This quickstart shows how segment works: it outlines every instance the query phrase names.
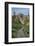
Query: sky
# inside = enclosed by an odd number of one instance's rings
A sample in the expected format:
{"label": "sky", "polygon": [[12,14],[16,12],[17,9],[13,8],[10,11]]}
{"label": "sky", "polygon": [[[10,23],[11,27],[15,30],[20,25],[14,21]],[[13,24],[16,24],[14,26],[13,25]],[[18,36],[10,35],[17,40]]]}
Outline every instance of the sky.
{"label": "sky", "polygon": [[[25,14],[23,15],[28,15],[29,9],[30,8],[12,8],[12,12],[16,11],[15,12],[16,15],[20,13]],[[13,14],[14,14],[14,13],[13,12]]]}

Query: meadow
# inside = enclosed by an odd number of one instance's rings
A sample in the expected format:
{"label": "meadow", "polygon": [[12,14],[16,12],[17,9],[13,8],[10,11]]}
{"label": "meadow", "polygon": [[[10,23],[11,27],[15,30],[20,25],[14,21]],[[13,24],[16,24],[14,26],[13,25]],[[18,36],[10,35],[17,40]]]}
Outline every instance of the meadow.
{"label": "meadow", "polygon": [[16,15],[12,16],[12,38],[20,38],[29,37],[29,16],[28,15],[24,15],[20,14],[21,15]]}

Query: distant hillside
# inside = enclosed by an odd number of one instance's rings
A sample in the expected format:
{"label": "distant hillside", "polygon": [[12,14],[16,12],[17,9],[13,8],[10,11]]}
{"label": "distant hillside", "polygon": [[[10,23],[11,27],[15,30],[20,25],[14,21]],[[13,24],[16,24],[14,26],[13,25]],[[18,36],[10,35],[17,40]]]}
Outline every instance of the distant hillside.
{"label": "distant hillside", "polygon": [[13,20],[14,21],[18,20],[23,24],[24,24],[24,20],[28,19],[29,21],[29,16],[22,16],[18,15],[16,16],[12,16]]}

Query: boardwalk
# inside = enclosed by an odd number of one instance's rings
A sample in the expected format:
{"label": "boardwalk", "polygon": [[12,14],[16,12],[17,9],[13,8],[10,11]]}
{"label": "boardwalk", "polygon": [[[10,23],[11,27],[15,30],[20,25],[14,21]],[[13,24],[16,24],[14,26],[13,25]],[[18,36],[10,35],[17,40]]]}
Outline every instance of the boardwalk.
{"label": "boardwalk", "polygon": [[17,30],[17,38],[24,37],[25,37],[24,31],[23,30],[23,26],[21,29],[20,28],[18,32]]}
{"label": "boardwalk", "polygon": [[23,30],[24,28],[23,27],[17,31],[17,38],[28,37],[30,35],[26,34],[28,33]]}

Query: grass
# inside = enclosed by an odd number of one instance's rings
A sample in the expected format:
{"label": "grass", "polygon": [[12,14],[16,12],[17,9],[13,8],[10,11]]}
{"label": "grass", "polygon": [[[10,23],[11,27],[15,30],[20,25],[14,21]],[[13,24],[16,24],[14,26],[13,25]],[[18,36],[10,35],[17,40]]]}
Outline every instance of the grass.
{"label": "grass", "polygon": [[[16,38],[17,36],[17,30],[18,32],[20,28],[21,29],[23,26],[24,28],[24,30],[23,30],[26,35],[25,37],[27,37],[28,36],[29,38],[29,18],[27,18],[27,15],[24,20],[24,24],[21,23],[18,18],[16,20],[16,16],[13,16],[12,19],[12,38]],[[29,17],[29,16],[28,15],[28,17]],[[28,25],[27,26],[27,24],[28,24]]]}

